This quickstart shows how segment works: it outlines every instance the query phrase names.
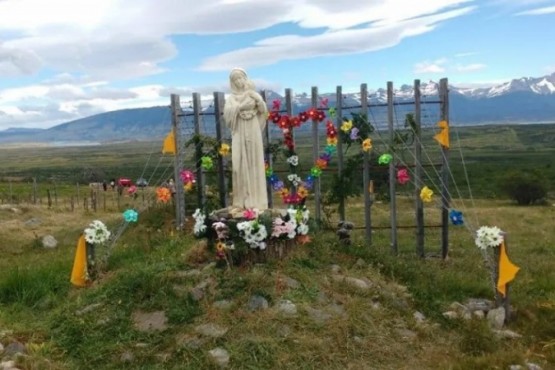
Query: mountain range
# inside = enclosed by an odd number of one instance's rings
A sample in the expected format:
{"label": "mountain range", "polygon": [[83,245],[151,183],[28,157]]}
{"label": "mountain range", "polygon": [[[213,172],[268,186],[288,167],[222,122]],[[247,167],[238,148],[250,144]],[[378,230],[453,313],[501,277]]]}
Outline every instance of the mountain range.
{"label": "mountain range", "polygon": [[[555,73],[537,78],[525,77],[490,87],[480,87],[476,88],[449,86],[450,124],[459,125],[548,122],[555,122]],[[47,129],[30,129],[10,128],[0,132],[0,143],[39,142],[67,142],[100,143],[117,141],[146,140],[162,138],[167,134],[171,126],[171,113],[168,105],[155,107],[127,109],[107,112],[64,123]],[[214,134],[214,125],[213,108],[210,102],[204,102],[201,130],[206,134]],[[422,102],[438,101],[438,84],[432,80],[421,84]],[[414,90],[412,85],[402,85],[394,90],[395,102],[405,102],[413,100]],[[310,94],[303,93],[293,96],[293,113],[300,112],[310,107],[311,102]],[[438,119],[438,104],[425,104],[423,108],[423,124],[434,124]],[[371,121],[378,126],[386,124],[386,107],[377,106],[371,109]],[[369,90],[369,103],[381,105],[386,102],[387,93],[385,89]],[[360,107],[360,93],[345,93],[343,97],[343,107]],[[185,134],[192,133],[192,116],[190,107],[184,107],[183,127]],[[398,105],[395,111],[397,121],[402,121],[404,114],[414,110],[413,105]],[[336,105],[336,93],[319,95],[321,99],[328,99],[328,106],[332,107]],[[283,96],[273,91],[267,91],[267,100],[270,102],[276,99],[283,100]],[[346,109],[344,113],[353,110]]]}

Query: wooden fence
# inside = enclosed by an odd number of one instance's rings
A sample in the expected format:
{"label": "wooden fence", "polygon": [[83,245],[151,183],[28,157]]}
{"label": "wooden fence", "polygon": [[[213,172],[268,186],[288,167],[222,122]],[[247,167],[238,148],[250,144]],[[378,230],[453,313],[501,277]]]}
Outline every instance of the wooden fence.
{"label": "wooden fence", "polygon": [[[390,147],[393,147],[395,138],[394,125],[394,111],[399,105],[414,107],[415,134],[416,138],[414,145],[414,187],[415,201],[414,206],[415,224],[408,226],[416,229],[416,254],[424,258],[424,210],[420,192],[423,187],[422,141],[420,136],[422,125],[422,104],[432,104],[439,105],[440,120],[449,122],[449,109],[448,82],[445,78],[440,80],[437,100],[421,101],[420,80],[414,80],[414,100],[394,102],[393,82],[387,82],[387,101],[383,103],[370,103],[367,84],[360,85],[360,106],[343,106],[343,91],[341,85],[336,88],[335,125],[338,133],[343,120],[343,111],[357,109],[361,114],[368,116],[369,110],[374,107],[382,107],[387,109],[387,126]],[[223,136],[223,108],[226,100],[223,92],[214,92],[214,112],[203,111],[199,93],[192,93],[192,112],[184,113],[181,108],[180,97],[174,93],[171,97],[172,125],[174,132],[182,133],[182,117],[192,116],[195,136],[201,135],[201,121],[203,116],[214,116],[216,141],[221,144]],[[450,194],[448,189],[449,177],[449,151],[447,147],[442,147],[442,157],[440,182],[441,204],[441,239],[441,253],[443,258],[447,257],[448,250]],[[364,214],[364,227],[367,244],[372,245],[372,213],[373,197],[372,174],[370,170],[370,155],[364,152],[363,164]],[[397,208],[396,173],[398,161],[393,152],[394,157],[389,166],[390,224],[390,240],[392,253],[397,253],[398,249],[397,235],[399,226],[397,220]],[[206,201],[204,172],[201,166],[201,157],[203,156],[202,143],[197,140],[195,147],[195,156],[197,180],[197,204],[204,205]],[[217,164],[217,183],[219,191],[219,203],[222,208],[228,206],[228,197],[225,172],[226,160],[220,157]],[[322,222],[322,193],[320,179],[315,177],[313,188],[314,192],[314,214],[317,222]],[[183,153],[179,135],[175,135],[176,139],[175,168],[176,189],[183,189],[183,182],[178,174],[182,166]],[[312,157],[315,162],[319,158],[320,139],[320,124],[313,120],[311,132]],[[182,193],[176,195],[176,226],[183,227],[185,219],[185,199]],[[285,89],[285,108],[281,111],[291,116],[293,113],[293,95],[291,89]],[[272,138],[268,122],[264,134],[266,149],[266,159],[272,166],[272,156],[269,148]],[[311,87],[311,108],[319,110],[330,110],[319,106],[318,87]],[[337,173],[341,174],[344,167],[344,157],[340,139],[337,145]],[[340,197],[338,208],[340,221],[345,220],[345,197]],[[273,208],[272,197],[272,189],[268,183],[269,208]],[[266,92],[262,91],[263,98],[268,102]]]}

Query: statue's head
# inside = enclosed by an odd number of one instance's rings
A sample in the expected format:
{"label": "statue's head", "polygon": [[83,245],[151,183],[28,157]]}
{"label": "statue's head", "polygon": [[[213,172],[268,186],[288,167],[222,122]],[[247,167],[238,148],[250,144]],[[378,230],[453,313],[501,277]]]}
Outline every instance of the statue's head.
{"label": "statue's head", "polygon": [[245,70],[241,68],[234,68],[230,73],[230,85],[232,92],[241,92],[247,90],[254,89],[254,85],[248,78],[247,74]]}

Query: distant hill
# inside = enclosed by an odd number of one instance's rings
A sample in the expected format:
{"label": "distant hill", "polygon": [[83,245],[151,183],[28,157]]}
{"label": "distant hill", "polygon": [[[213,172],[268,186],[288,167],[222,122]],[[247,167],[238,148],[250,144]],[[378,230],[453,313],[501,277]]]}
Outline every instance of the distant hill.
{"label": "distant hill", "polygon": [[[488,88],[461,88],[450,85],[450,116],[452,124],[467,125],[503,123],[555,122],[555,73],[537,78],[522,78]],[[0,143],[37,142],[106,142],[155,139],[162,138],[167,134],[171,126],[171,114],[169,106],[159,107],[127,109],[103,113],[61,124],[48,129],[27,129],[11,128],[0,132]],[[420,84],[423,101],[437,100],[438,85],[435,81]],[[302,93],[294,96],[293,109],[294,113],[307,109],[311,104],[310,94]],[[414,92],[412,85],[403,85],[395,90],[395,99],[399,102],[412,100]],[[423,109],[423,124],[429,124],[438,119],[438,106],[427,104]],[[369,92],[369,104],[383,104],[386,100],[386,90],[378,89]],[[379,125],[384,125],[386,117],[386,109],[382,107],[373,107],[371,119]],[[360,106],[360,93],[350,93],[343,96],[343,107]],[[202,129],[205,134],[214,134],[214,116],[204,115]],[[185,133],[192,133],[192,120],[190,108],[186,108],[183,128]],[[396,121],[402,121],[404,114],[413,110],[412,106],[405,105],[395,109]],[[322,98],[329,98],[328,106],[336,106],[336,94],[322,94]],[[284,98],[276,92],[267,91],[267,101]],[[213,114],[213,108],[209,105],[203,112]],[[346,110],[343,115],[347,116],[351,110]]]}

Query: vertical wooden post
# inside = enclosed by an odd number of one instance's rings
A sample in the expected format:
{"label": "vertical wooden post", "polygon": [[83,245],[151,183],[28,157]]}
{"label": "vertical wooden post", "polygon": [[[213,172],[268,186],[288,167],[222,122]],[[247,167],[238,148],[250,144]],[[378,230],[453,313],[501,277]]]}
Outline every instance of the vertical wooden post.
{"label": "vertical wooden post", "polygon": [[[292,115],[292,105],[293,107],[292,98],[292,89],[290,88],[286,88],[285,91],[285,103],[286,113],[290,118]],[[289,172],[293,174],[297,174],[297,167],[290,164],[289,165]],[[293,129],[291,128],[290,127],[292,140],[296,151],[295,135]],[[291,194],[295,194],[297,191],[297,186],[291,185],[291,186],[290,190]]]}
{"label": "vertical wooden post", "polygon": [[104,192],[102,192],[103,198],[103,211],[106,212],[106,193]]}
{"label": "vertical wooden post", "polygon": [[414,83],[415,115],[414,113],[415,129],[414,133],[415,137],[415,185],[415,201],[416,223],[416,254],[420,257],[425,257],[424,244],[424,214],[423,203],[420,197],[420,193],[422,188],[422,174],[423,170],[422,163],[422,152],[421,129],[421,103],[420,80],[416,79]]}
{"label": "vertical wooden post", "polygon": [[55,180],[54,183],[54,204],[57,208],[58,204],[57,189],[57,185]]}
{"label": "vertical wooden post", "polygon": [[[263,139],[265,143],[265,156],[269,166],[273,169],[273,160],[272,155],[270,151],[270,145],[271,141],[269,124],[268,119],[263,132]],[[267,180],[267,188],[268,206],[270,209],[273,208],[273,191],[271,183]],[[267,103],[267,98],[266,91],[261,91],[261,95],[264,101]]]}
{"label": "vertical wooden post", "polygon": [[51,208],[52,206],[52,200],[51,198],[50,189],[47,189],[47,196],[48,208]]}
{"label": "vertical wooden post", "polygon": [[204,175],[201,163],[201,159],[203,155],[202,150],[202,145],[200,135],[200,114],[202,109],[201,104],[200,98],[200,94],[195,92],[193,95],[193,112],[194,122],[195,144],[195,151],[197,191],[197,207],[202,209],[205,204],[205,187]]}
{"label": "vertical wooden post", "polygon": [[[364,203],[364,210],[365,234],[367,245],[372,245],[372,230],[371,213],[372,201],[370,189],[370,152],[364,152],[363,157],[363,181]],[[360,113],[369,124],[368,109],[368,93],[367,84],[361,84],[360,90],[361,102],[361,109]]]}
{"label": "vertical wooden post", "polygon": [[[321,182],[320,177],[314,177],[313,180],[313,186],[315,198],[315,218],[318,224],[321,225]],[[319,127],[319,122],[313,121],[312,124],[312,145],[313,163],[316,163],[316,161],[319,157],[319,135],[318,131]],[[311,87],[311,105],[314,109],[318,108],[318,87]]]}
{"label": "vertical wooden post", "polygon": [[37,202],[37,185],[36,178],[33,178],[33,187],[32,185],[33,192],[32,194],[33,204],[36,204]]}
{"label": "vertical wooden post", "polygon": [[[338,164],[338,171],[339,181],[342,183],[344,179],[343,176],[343,158],[342,141],[339,134],[341,131],[341,126],[343,121],[342,112],[343,99],[342,88],[341,86],[337,86],[336,91],[336,128],[339,137],[337,142]],[[345,199],[343,194],[341,194],[339,200],[339,205],[338,209],[339,213],[340,221],[345,221]]]}
{"label": "vertical wooden post", "polygon": [[176,219],[176,230],[182,230],[185,222],[185,200],[184,195],[183,180],[181,179],[180,172],[183,167],[183,161],[181,151],[181,121],[180,116],[182,112],[181,110],[180,99],[179,95],[175,94],[171,94],[171,111],[172,115],[171,122],[175,140],[174,167],[174,174],[175,194],[174,199]]}
{"label": "vertical wooden post", "polygon": [[[450,198],[448,189],[449,173],[450,170],[449,165],[449,148],[442,146],[442,161],[441,184],[442,207],[441,218],[442,225],[441,246],[442,258],[446,259],[448,255],[449,243],[449,220],[448,215],[450,204]],[[440,109],[440,114],[441,120],[446,121],[449,126],[449,109],[448,86],[448,82],[447,78],[441,78],[439,87]]]}
{"label": "vertical wooden post", "polygon": [[91,188],[90,191],[91,207],[95,213],[97,210],[97,193],[95,188]]}
{"label": "vertical wooden post", "polygon": [[395,136],[393,116],[393,84],[391,81],[387,83],[387,93],[388,115],[388,125],[390,137],[390,153],[393,157],[389,165],[389,183],[390,205],[390,220],[391,226],[390,233],[390,239],[391,251],[396,255],[398,251],[397,232],[396,201],[396,154],[394,151],[394,144]]}
{"label": "vertical wooden post", "polygon": [[[227,163],[227,159],[220,155],[218,155],[217,163],[218,165],[218,177],[217,181],[219,190],[219,198],[220,206],[224,209],[227,205],[227,190],[226,183],[225,170]],[[214,92],[214,112],[216,128],[216,138],[219,146],[221,146],[223,138],[222,129],[222,119],[224,103],[224,94],[220,92]]]}

